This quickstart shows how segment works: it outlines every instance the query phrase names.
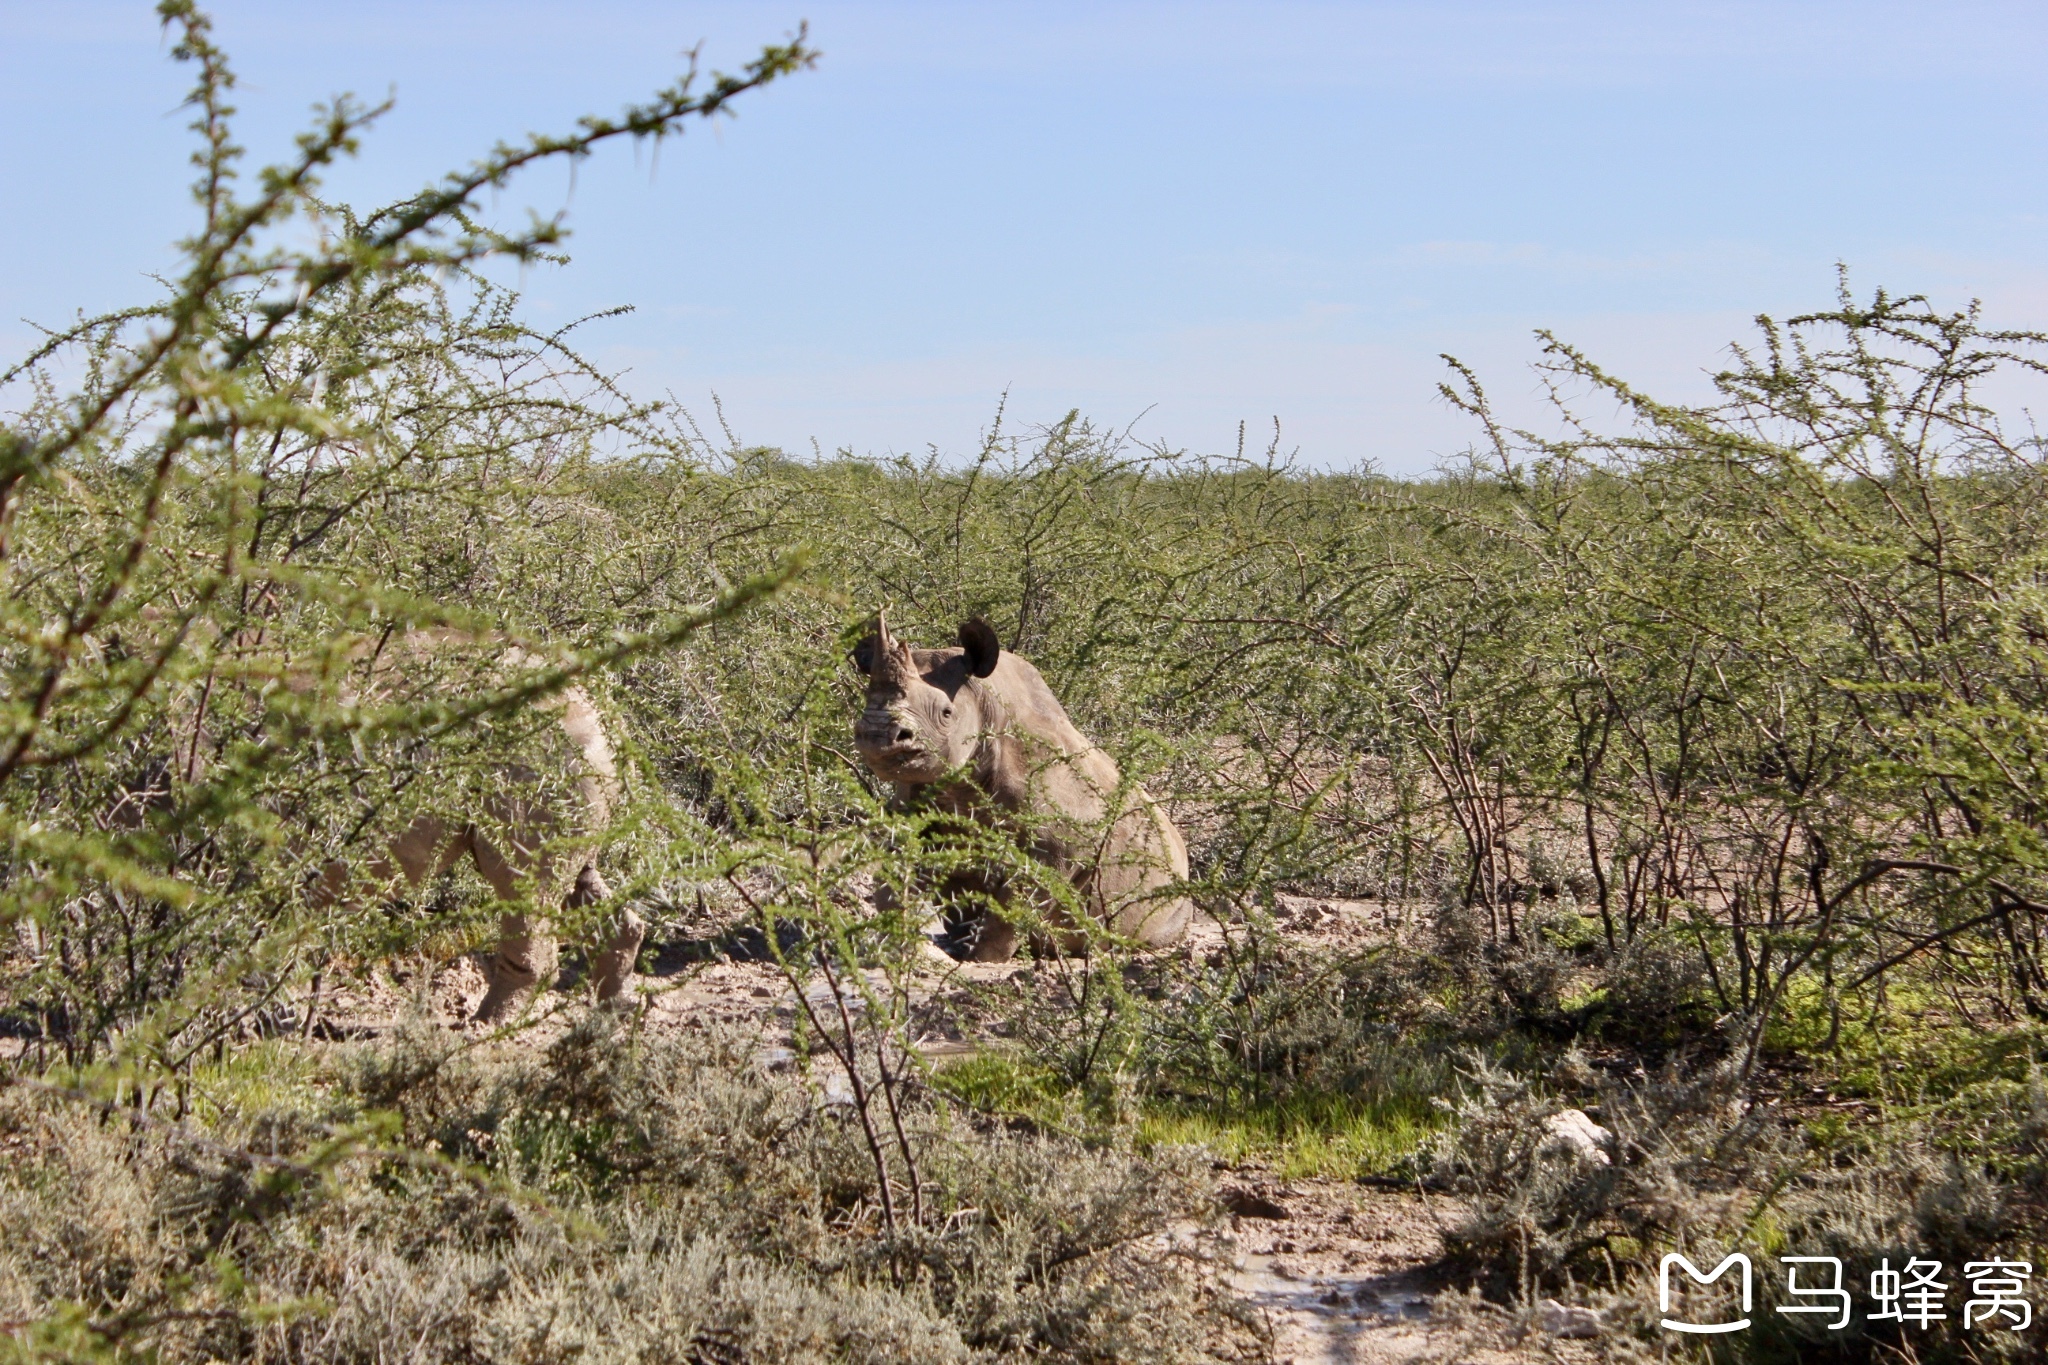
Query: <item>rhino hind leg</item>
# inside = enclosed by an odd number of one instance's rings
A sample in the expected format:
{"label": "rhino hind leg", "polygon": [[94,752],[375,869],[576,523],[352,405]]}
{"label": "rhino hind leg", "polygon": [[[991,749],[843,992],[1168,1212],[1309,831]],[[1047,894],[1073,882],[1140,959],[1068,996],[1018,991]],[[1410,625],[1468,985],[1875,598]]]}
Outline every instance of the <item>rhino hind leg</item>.
{"label": "rhino hind leg", "polygon": [[[474,1016],[481,1023],[499,1023],[516,1014],[543,983],[553,979],[560,961],[558,943],[545,920],[521,912],[501,916],[499,942],[486,967],[488,989]],[[472,835],[472,850],[477,866],[503,900],[518,897],[522,874],[532,874],[534,898],[545,904],[558,899],[567,909],[598,904],[612,895],[593,862],[584,861],[565,897],[554,894],[546,858],[529,869],[520,867],[480,835]],[[629,906],[621,909],[604,948],[590,961],[589,976],[599,1003],[625,996],[633,983],[637,958],[646,933],[645,921]]]}
{"label": "rhino hind leg", "polygon": [[485,965],[488,988],[474,1015],[476,1021],[488,1024],[501,1023],[524,1008],[544,978],[552,978],[556,965],[556,944],[545,931],[535,933],[532,917],[520,913],[501,916],[499,944]]}
{"label": "rhino hind leg", "polygon": [[[633,983],[638,955],[646,933],[645,923],[630,905],[620,909],[607,945],[591,960],[590,973],[596,999],[602,1004],[627,994]],[[573,907],[597,904],[612,895],[593,862],[585,863],[566,904]]]}
{"label": "rhino hind leg", "polygon": [[1160,806],[1140,788],[1135,803],[1118,820],[1104,848],[1097,871],[1103,916],[1119,935],[1145,949],[1170,947],[1183,939],[1194,917],[1194,902],[1175,888],[1184,885],[1190,872],[1184,839]]}
{"label": "rhino hind leg", "polygon": [[1119,931],[1143,947],[1158,948],[1170,947],[1183,939],[1193,918],[1195,904],[1185,896],[1165,901],[1142,902],[1127,907],[1119,917]]}
{"label": "rhino hind leg", "polygon": [[[474,1016],[481,1023],[499,1023],[517,1013],[543,981],[552,980],[557,967],[558,947],[546,919],[517,910],[500,916],[498,944],[485,966],[488,989]],[[478,831],[470,832],[470,849],[477,869],[501,901],[516,901],[529,897],[533,903],[548,904],[558,899],[553,885],[551,859],[529,857],[515,842],[510,856]]]}

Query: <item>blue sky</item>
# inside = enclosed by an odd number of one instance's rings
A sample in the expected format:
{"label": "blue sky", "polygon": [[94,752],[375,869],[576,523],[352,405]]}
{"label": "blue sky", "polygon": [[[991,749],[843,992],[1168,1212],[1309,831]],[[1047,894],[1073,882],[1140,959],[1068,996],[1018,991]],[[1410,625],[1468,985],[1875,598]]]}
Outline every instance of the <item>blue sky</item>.
{"label": "blue sky", "polygon": [[[1176,447],[1229,450],[1242,420],[1262,446],[1277,415],[1286,445],[1312,464],[1423,473],[1470,441],[1471,427],[1434,397],[1445,350],[1476,365],[1509,416],[1536,420],[1533,329],[1547,326],[1657,394],[1693,399],[1751,316],[1825,305],[1842,261],[1859,285],[1927,291],[1951,306],[1980,297],[1995,322],[2048,326],[2048,6],[1945,3],[950,4],[722,3],[218,0],[211,8],[241,76],[241,139],[257,162],[282,154],[313,102],[344,90],[398,102],[330,191],[361,205],[393,199],[511,134],[566,127],[578,112],[615,109],[672,78],[687,47],[728,68],[808,18],[820,66],[746,101],[738,119],[667,144],[657,163],[626,148],[516,184],[492,206],[504,222],[567,207],[574,265],[524,276],[531,316],[547,324],[620,303],[639,309],[586,335],[589,352],[708,418],[714,392],[745,441],[873,452],[970,449],[1006,390],[1013,422],[1049,422],[1070,408]],[[0,107],[13,134],[0,149],[9,212],[0,216],[0,350],[19,354],[38,323],[142,300],[190,219],[183,72],[170,62],[146,2],[0,0]]]}

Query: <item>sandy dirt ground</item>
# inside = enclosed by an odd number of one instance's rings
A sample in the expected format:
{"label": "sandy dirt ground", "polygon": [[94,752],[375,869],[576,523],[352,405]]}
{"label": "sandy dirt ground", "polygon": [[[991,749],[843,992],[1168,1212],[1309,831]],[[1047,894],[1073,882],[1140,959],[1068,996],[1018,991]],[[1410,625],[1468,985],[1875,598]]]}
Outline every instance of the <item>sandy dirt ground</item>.
{"label": "sandy dirt ground", "polygon": [[1518,1343],[1506,1315],[1446,1310],[1445,1291],[1455,1286],[1442,1265],[1438,1218],[1444,1210],[1415,1192],[1380,1190],[1329,1180],[1279,1181],[1253,1168],[1225,1174],[1225,1205],[1240,1208],[1225,1233],[1229,1286],[1265,1314],[1273,1336],[1273,1359],[1281,1365],[1378,1365],[1382,1362],[1458,1361],[1485,1362],[1551,1358],[1533,1343]]}

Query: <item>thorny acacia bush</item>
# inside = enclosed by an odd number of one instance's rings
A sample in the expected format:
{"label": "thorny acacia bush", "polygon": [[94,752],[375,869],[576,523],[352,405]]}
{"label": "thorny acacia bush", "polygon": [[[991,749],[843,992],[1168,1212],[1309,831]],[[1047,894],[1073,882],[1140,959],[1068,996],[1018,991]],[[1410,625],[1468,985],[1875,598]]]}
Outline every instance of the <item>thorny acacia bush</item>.
{"label": "thorny acacia bush", "polygon": [[[317,177],[377,115],[344,99],[325,111],[291,162],[262,171],[251,197],[238,197],[226,61],[188,3],[162,5],[180,59],[196,64],[200,224],[164,302],[64,330],[3,377],[22,398],[0,451],[0,883],[0,911],[30,962],[10,961],[9,1014],[77,1063],[114,1056],[168,1076],[245,1024],[282,1024],[282,1000],[310,960],[389,952],[430,928],[371,911],[305,916],[305,880],[332,858],[363,858],[425,809],[450,807],[511,768],[566,773],[543,700],[638,653],[672,644],[785,582],[787,564],[725,589],[678,581],[661,601],[634,611],[636,547],[593,535],[577,491],[594,462],[619,445],[654,460],[672,453],[656,410],[628,401],[563,346],[516,323],[506,298],[467,272],[487,260],[535,258],[560,236],[551,222],[509,237],[474,224],[475,197],[536,161],[580,158],[610,139],[663,137],[810,60],[802,41],[769,50],[739,78],[685,79],[647,105],[494,154],[409,200],[361,218],[320,204]],[[316,250],[277,245],[281,232],[305,217],[321,232]],[[70,362],[75,382],[61,385],[51,362]]]}
{"label": "thorny acacia bush", "polygon": [[[808,61],[801,39],[699,94],[688,80],[643,108],[493,156],[413,200],[364,216],[320,203],[314,178],[375,115],[345,103],[238,198],[224,64],[200,15],[167,3],[182,57],[197,63],[202,223],[165,303],[70,328],[6,376],[18,397],[0,458],[0,819],[5,821],[0,1017],[24,1048],[6,1076],[56,1085],[9,1101],[28,1134],[57,1099],[124,1114],[141,1209],[180,1160],[282,1174],[251,1200],[377,1200],[406,1172],[477,1191],[448,1155],[487,1164],[504,1218],[564,1200],[614,1238],[574,1245],[650,1276],[780,1276],[798,1299],[855,1272],[928,1305],[964,1343],[1069,1352],[1049,1335],[987,1336],[924,1250],[970,1208],[947,1172],[988,1133],[941,1118],[907,1033],[929,890],[951,864],[998,862],[1052,904],[1071,894],[999,834],[891,808],[847,743],[857,687],[843,656],[875,607],[924,645],[978,614],[1043,671],[1080,726],[1173,811],[1191,840],[1194,895],[1224,927],[1223,943],[1134,963],[1109,944],[988,1008],[1023,1045],[1022,1084],[950,1085],[953,1094],[1075,1096],[1112,1172],[1146,1106],[1322,1121],[1333,1098],[1412,1117],[1454,1090],[1460,1048],[1484,1054],[1435,1164],[1474,1200],[1462,1246],[1522,1290],[1633,1283],[1668,1247],[1832,1233],[1802,1212],[1831,1179],[1863,1192],[1862,1247],[1923,1234],[1921,1171],[1952,1170],[1985,1237],[2037,1237],[2041,1154],[2028,1069],[2048,996],[2044,942],[2042,446],[1984,404],[1996,376],[2038,376],[2042,339],[1883,294],[1765,328],[1703,409],[1660,406],[1560,344],[1548,352],[1559,403],[1619,402],[1619,431],[1569,421],[1561,439],[1503,430],[1469,375],[1456,391],[1485,440],[1465,470],[1424,485],[1144,448],[1075,417],[1022,436],[997,423],[970,459],[798,459],[703,434],[528,327],[480,266],[542,255],[557,228],[504,237],[475,224],[473,198],[533,161],[669,131]],[[661,1075],[641,1072],[631,1102],[554,1094],[552,1073],[514,1071],[432,1103],[392,1082],[297,1106],[287,1167],[254,1160],[254,1118],[205,1110],[199,1077],[319,1030],[319,982],[401,953],[452,954],[496,907],[460,884],[308,914],[305,880],[332,857],[358,860],[422,812],[460,812],[508,772],[560,773],[542,700],[574,681],[600,694],[627,753],[628,800],[602,854],[610,880],[670,931],[710,900],[752,917],[813,1009],[804,1036],[857,1082],[836,1252],[656,1265],[679,1194],[645,1167]],[[229,1318],[180,1317],[204,1295],[251,1334],[368,1309],[190,1218],[147,1217],[157,1268],[13,1291],[38,1340],[113,1350]],[[1729,1147],[1794,1061],[1891,1121],[1857,1143],[1789,1130]],[[1377,898],[1398,932],[1344,957],[1306,955],[1274,930],[1283,895]],[[1604,1184],[1553,1179],[1538,1152],[1544,1106],[1591,1103],[1626,1141]],[[450,1215],[449,1312],[561,1274],[496,1260]],[[440,1244],[424,1232],[381,1246],[393,1276]],[[311,252],[270,244],[295,214],[326,229]],[[527,1256],[581,1224],[535,1213]],[[709,1248],[738,1196],[694,1213]],[[63,1143],[24,1146],[54,1180]],[[739,1066],[734,1092],[780,1093]],[[1576,1043],[1606,1068],[1558,1068]],[[1068,1160],[1054,1138],[1018,1162]],[[1164,1206],[1120,1226],[1150,1236]]]}

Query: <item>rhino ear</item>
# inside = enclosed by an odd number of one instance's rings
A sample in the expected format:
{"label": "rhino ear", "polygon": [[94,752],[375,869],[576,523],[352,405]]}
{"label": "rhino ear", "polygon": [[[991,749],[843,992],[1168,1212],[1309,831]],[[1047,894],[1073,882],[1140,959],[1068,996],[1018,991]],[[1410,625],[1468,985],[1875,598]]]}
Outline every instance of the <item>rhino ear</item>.
{"label": "rhino ear", "polygon": [[959,629],[959,641],[964,650],[970,671],[975,677],[988,677],[996,668],[1000,652],[999,641],[992,627],[981,618],[974,618],[962,624]]}

